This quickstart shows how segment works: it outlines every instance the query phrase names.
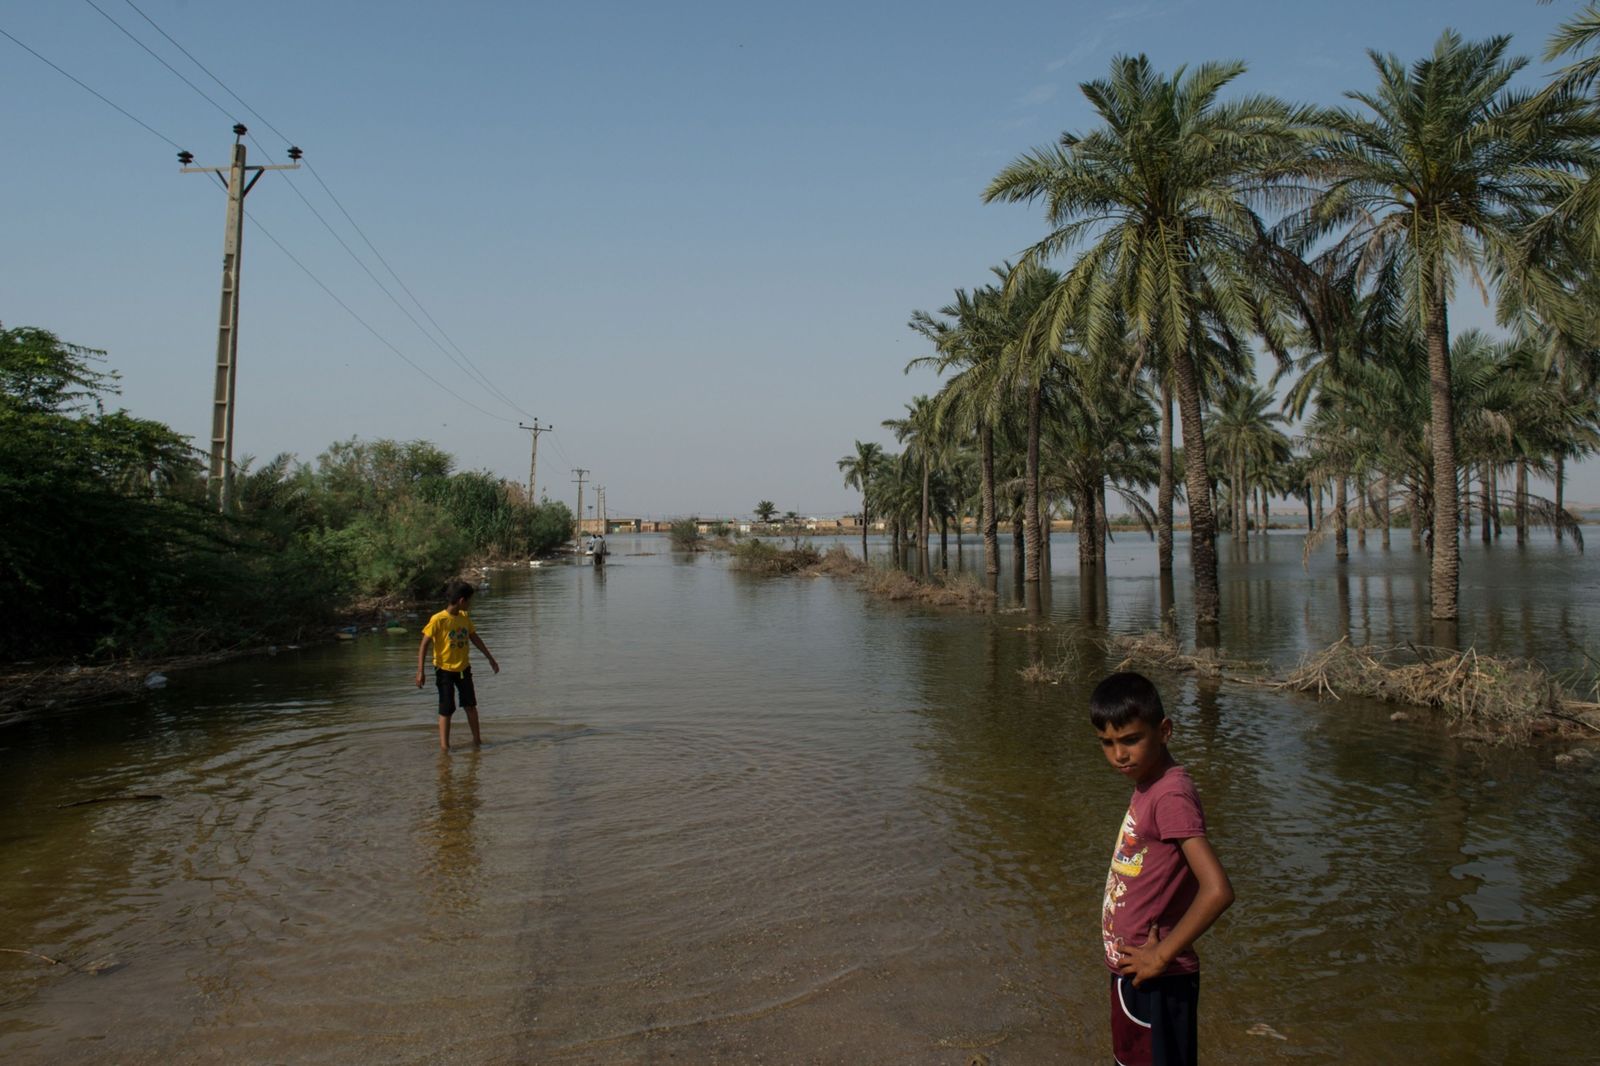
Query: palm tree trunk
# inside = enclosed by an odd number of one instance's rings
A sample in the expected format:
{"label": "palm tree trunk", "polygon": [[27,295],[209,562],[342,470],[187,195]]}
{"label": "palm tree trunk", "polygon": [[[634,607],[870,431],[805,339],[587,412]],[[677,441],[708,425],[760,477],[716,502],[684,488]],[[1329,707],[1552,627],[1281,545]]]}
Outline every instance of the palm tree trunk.
{"label": "palm tree trunk", "polygon": [[1050,516],[1054,511],[1053,506],[1050,502],[1050,497],[1041,493],[1038,497],[1038,568],[1042,581],[1050,580],[1050,568],[1054,566],[1054,561],[1050,556]]}
{"label": "palm tree trunk", "polygon": [[1335,526],[1335,554],[1337,559],[1347,559],[1349,554],[1347,494],[1348,485],[1346,476],[1340,475],[1335,482],[1334,518]]}
{"label": "palm tree trunk", "polygon": [[930,561],[930,536],[931,532],[929,506],[930,502],[930,481],[931,475],[930,464],[925,457],[921,463],[922,470],[920,511],[918,531],[918,573],[925,575],[929,572]]}
{"label": "palm tree trunk", "polygon": [[939,518],[940,556],[940,566],[942,570],[949,570],[949,518],[948,514],[940,513]]}
{"label": "palm tree trunk", "polygon": [[1461,473],[1461,485],[1460,492],[1462,519],[1461,526],[1464,538],[1470,540],[1470,535],[1473,528],[1472,513],[1471,470],[1470,464],[1464,464]]}
{"label": "palm tree trunk", "polygon": [[864,493],[863,498],[862,525],[862,551],[863,563],[867,560],[868,545],[867,544],[868,528],[870,524],[870,513],[868,501]]}
{"label": "palm tree trunk", "polygon": [[1315,528],[1320,529],[1325,528],[1325,510],[1323,498],[1324,494],[1324,486],[1319,483],[1314,487],[1315,499]]}
{"label": "palm tree trunk", "polygon": [[1412,478],[1409,485],[1410,536],[1413,550],[1422,550],[1422,503],[1420,486],[1416,478]]}
{"label": "palm tree trunk", "polygon": [[1185,448],[1186,478],[1191,533],[1190,540],[1191,568],[1193,576],[1196,623],[1209,626],[1219,621],[1220,597],[1216,548],[1216,522],[1213,509],[1204,431],[1199,376],[1190,352],[1182,349],[1174,354],[1180,419]]}
{"label": "palm tree trunk", "polygon": [[1358,547],[1365,549],[1367,540],[1368,513],[1367,486],[1364,474],[1358,474],[1356,478],[1356,495],[1357,511],[1356,518]]}
{"label": "palm tree trunk", "polygon": [[1014,565],[1014,570],[1021,572],[1025,556],[1025,525],[1023,513],[1015,507],[1015,502],[1013,502],[1012,519],[1012,533]]}
{"label": "palm tree trunk", "polygon": [[1455,620],[1458,614],[1459,552],[1458,528],[1459,514],[1456,487],[1456,455],[1444,268],[1439,264],[1431,276],[1425,328],[1429,360],[1433,470],[1433,551],[1431,571],[1431,596],[1432,618],[1439,620]]}
{"label": "palm tree trunk", "polygon": [[1167,376],[1163,374],[1161,378],[1160,395],[1161,401],[1160,456],[1158,491],[1158,567],[1161,572],[1170,572],[1173,568],[1173,510],[1174,496],[1173,407],[1172,389]]}
{"label": "palm tree trunk", "polygon": [[[1036,535],[1039,549],[1041,580],[1048,569],[1048,549],[1049,515],[1049,500],[1044,488],[1042,461],[1035,471],[1036,497],[1038,501],[1038,514],[1036,520]],[[1041,434],[1042,432],[1042,406],[1041,408]]]}
{"label": "palm tree trunk", "polygon": [[1498,464],[1491,464],[1490,473],[1492,490],[1491,499],[1493,534],[1494,539],[1498,539],[1502,534],[1502,524],[1501,501],[1498,485],[1499,469]]}
{"label": "palm tree trunk", "polygon": [[981,454],[980,522],[985,554],[985,573],[990,574],[999,574],[998,518],[996,513],[993,427],[985,423],[980,430]]}
{"label": "palm tree trunk", "polygon": [[1386,473],[1379,481],[1381,528],[1381,547],[1386,550],[1391,547],[1391,537],[1392,511],[1390,499],[1391,487],[1389,478]]}
{"label": "palm tree trunk", "polygon": [[1563,542],[1565,533],[1564,522],[1567,517],[1564,506],[1564,477],[1565,459],[1564,452],[1557,450],[1555,458],[1554,500],[1557,521],[1555,529],[1555,537],[1558,544]]}
{"label": "palm tree trunk", "polygon": [[1316,528],[1314,515],[1313,494],[1309,481],[1305,484],[1304,497],[1307,509],[1307,529],[1309,533]]}
{"label": "palm tree trunk", "polygon": [[1234,538],[1241,543],[1248,542],[1248,522],[1243,504],[1243,499],[1245,492],[1245,479],[1242,463],[1236,463],[1231,478],[1229,500]]}
{"label": "palm tree trunk", "polygon": [[1092,490],[1086,480],[1075,502],[1076,514],[1075,529],[1077,534],[1078,550],[1078,559],[1080,568],[1092,568],[1095,564],[1094,542],[1096,538],[1096,510],[1093,500]]}
{"label": "palm tree trunk", "polygon": [[1492,464],[1480,464],[1481,508],[1481,542],[1486,545],[1491,542],[1492,520]]}
{"label": "palm tree trunk", "polygon": [[1102,473],[1098,481],[1096,496],[1096,512],[1097,534],[1095,544],[1096,566],[1104,568],[1107,558],[1109,531],[1109,519],[1106,501],[1106,489],[1105,478]]}
{"label": "palm tree trunk", "polygon": [[1526,457],[1519,457],[1516,462],[1516,490],[1515,505],[1516,539],[1519,546],[1526,545],[1528,537],[1528,470]]}
{"label": "palm tree trunk", "polygon": [[1040,426],[1042,407],[1042,388],[1037,382],[1029,387],[1028,395],[1026,461],[1024,484],[1024,581],[1036,584],[1040,579],[1038,472],[1039,468]]}

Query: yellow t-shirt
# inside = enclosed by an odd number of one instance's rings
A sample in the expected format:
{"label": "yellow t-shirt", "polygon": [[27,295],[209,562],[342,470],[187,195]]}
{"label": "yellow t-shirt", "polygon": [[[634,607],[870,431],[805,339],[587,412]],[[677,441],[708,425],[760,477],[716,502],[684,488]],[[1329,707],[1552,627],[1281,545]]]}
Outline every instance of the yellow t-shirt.
{"label": "yellow t-shirt", "polygon": [[475,633],[475,628],[466,610],[453,615],[446,610],[441,610],[431,617],[423,631],[432,641],[434,665],[438,668],[458,672],[466,670],[469,665],[470,636]]}

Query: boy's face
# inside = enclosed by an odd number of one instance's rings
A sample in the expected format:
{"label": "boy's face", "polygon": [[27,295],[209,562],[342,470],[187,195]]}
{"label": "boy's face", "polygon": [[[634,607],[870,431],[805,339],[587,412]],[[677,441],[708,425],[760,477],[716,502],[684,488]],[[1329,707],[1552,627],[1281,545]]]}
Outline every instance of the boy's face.
{"label": "boy's face", "polygon": [[1165,718],[1154,727],[1136,719],[1120,727],[1107,724],[1106,728],[1097,731],[1106,757],[1114,769],[1133,780],[1136,785],[1144,783],[1155,775],[1164,763],[1172,730],[1171,720]]}

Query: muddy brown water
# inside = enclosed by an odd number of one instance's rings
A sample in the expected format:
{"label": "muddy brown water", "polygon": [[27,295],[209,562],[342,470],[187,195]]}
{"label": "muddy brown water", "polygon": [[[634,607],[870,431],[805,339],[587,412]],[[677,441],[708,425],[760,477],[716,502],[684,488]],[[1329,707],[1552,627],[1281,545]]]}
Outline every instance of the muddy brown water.
{"label": "muddy brown water", "polygon": [[[487,747],[437,754],[432,693],[410,686],[418,626],[186,672],[139,700],[66,712],[37,711],[0,727],[0,947],[36,951],[79,968],[0,953],[0,1062],[966,1063],[979,1051],[997,1065],[1105,1060],[1106,984],[1097,942],[1100,890],[1127,787],[1106,768],[1084,717],[1085,694],[1108,664],[1084,637],[1153,628],[1170,598],[1185,626],[1187,574],[1163,591],[1148,542],[1119,537],[1104,580],[1081,582],[1067,536],[1039,612],[977,617],[868,601],[846,581],[741,576],[716,557],[672,554],[664,538],[616,538],[607,570],[566,566],[498,573],[473,613],[503,672],[477,670]],[[1392,723],[1389,708],[1353,700],[1325,706],[1259,689],[1159,677],[1239,902],[1203,941],[1202,1039],[1209,1062],[1594,1062],[1600,985],[1600,760],[1557,769],[1554,746],[1500,750],[1455,740],[1424,715]],[[1300,537],[1281,534],[1223,551],[1224,646],[1281,664],[1343,635],[1385,643],[1427,639],[1425,565],[1400,534],[1395,547],[1301,565]],[[1531,547],[1465,548],[1462,638],[1576,673],[1600,642],[1600,573],[1591,557],[1540,539]],[[1073,672],[1060,686],[1030,687],[1017,674],[1032,661],[1066,659]],[[165,799],[61,805],[133,794]]]}

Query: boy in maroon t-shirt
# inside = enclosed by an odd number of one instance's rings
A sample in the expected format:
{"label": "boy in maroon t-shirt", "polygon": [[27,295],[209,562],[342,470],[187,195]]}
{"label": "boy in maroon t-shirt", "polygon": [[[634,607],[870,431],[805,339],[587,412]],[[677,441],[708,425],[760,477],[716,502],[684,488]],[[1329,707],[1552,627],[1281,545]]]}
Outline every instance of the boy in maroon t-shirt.
{"label": "boy in maroon t-shirt", "polygon": [[1111,972],[1110,993],[1114,1055],[1120,1066],[1175,1066],[1196,1063],[1199,960],[1191,946],[1233,902],[1234,895],[1226,873],[1205,836],[1204,814],[1193,781],[1167,750],[1172,728],[1154,684],[1138,673],[1116,673],[1102,680],[1090,698],[1091,719],[1109,763],[1133,782],[1134,791],[1115,844],[1103,902],[1102,931],[1106,960]]}

